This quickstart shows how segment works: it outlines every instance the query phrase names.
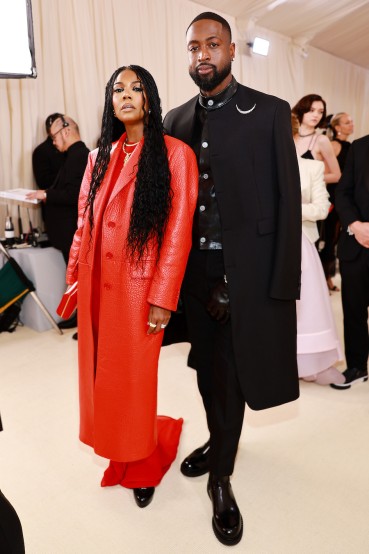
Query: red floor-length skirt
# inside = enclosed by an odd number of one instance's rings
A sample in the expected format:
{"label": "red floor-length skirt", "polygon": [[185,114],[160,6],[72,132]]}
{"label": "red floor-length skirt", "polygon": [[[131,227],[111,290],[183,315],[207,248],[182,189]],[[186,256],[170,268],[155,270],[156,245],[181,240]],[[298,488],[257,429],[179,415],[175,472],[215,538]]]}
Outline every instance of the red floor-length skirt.
{"label": "red floor-length skirt", "polygon": [[166,416],[157,416],[157,420],[158,442],[155,451],[147,458],[132,462],[119,462],[111,461],[104,474],[101,484],[102,487],[108,486],[119,485],[128,488],[155,487],[160,483],[163,477],[170,467],[176,456],[183,422],[181,418],[177,420]]}

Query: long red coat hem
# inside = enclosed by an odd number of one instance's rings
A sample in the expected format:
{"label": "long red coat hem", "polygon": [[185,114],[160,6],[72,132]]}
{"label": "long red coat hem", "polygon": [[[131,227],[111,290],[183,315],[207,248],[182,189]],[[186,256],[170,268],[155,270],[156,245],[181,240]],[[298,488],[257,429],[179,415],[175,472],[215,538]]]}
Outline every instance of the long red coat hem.
{"label": "long red coat hem", "polygon": [[120,462],[110,461],[108,468],[105,470],[101,485],[102,487],[120,485],[126,488],[156,487],[161,481],[165,474],[169,469],[176,456],[183,423],[183,419],[175,419],[165,416],[157,416],[157,430],[158,434],[157,445],[153,453],[148,457],[144,459],[131,462]]}

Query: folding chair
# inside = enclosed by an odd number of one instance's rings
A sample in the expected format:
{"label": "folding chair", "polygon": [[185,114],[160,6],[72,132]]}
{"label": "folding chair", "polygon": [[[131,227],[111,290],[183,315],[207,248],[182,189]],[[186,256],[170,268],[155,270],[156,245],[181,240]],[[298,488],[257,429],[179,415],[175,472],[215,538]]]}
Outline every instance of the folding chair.
{"label": "folding chair", "polygon": [[17,262],[9,254],[2,244],[0,242],[0,250],[8,260],[0,270],[0,313],[2,313],[5,309],[18,300],[29,294],[34,300],[40,308],[44,315],[59,334],[63,334],[63,333],[47,309],[36,294],[34,285],[27,277]]}

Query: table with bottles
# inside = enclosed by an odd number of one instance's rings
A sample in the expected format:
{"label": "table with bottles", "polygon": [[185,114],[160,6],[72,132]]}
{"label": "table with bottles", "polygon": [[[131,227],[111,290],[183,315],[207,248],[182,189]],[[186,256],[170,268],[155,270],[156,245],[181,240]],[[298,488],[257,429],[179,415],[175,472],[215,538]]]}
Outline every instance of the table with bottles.
{"label": "table with bottles", "polygon": [[[56,309],[66,288],[65,282],[66,264],[60,251],[48,245],[48,241],[42,240],[43,235],[31,222],[31,211],[28,207],[40,201],[25,201],[25,196],[29,191],[25,189],[15,189],[10,191],[0,191],[0,199],[7,202],[4,233],[4,237],[1,242],[7,249],[9,255],[15,259],[27,277],[34,284],[35,292],[56,322],[62,321],[56,313]],[[20,320],[23,324],[37,331],[48,331],[52,326],[32,297],[28,295],[23,298]],[[20,209],[20,205],[27,206],[27,225],[23,226]],[[13,201],[17,203],[17,212],[16,225],[14,225],[12,214],[14,210],[9,210]],[[0,254],[0,268],[6,261],[6,257]]]}

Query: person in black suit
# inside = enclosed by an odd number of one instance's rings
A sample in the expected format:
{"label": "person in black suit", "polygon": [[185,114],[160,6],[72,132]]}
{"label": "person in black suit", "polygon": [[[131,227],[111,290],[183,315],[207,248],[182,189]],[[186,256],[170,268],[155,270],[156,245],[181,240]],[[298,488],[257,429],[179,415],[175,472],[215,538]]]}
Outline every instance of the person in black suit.
{"label": "person in black suit", "polygon": [[[0,552],[4,554],[8,553],[11,554],[24,554],[25,550],[23,534],[21,523],[17,514],[14,508],[1,491],[0,492]],[[1,416],[0,417],[0,431],[3,431]]]}
{"label": "person in black suit", "polygon": [[64,259],[68,264],[69,252],[77,226],[78,208],[78,200],[81,183],[87,163],[89,149],[81,140],[78,125],[69,117],[60,116],[51,124],[50,131],[53,143],[58,151],[65,153],[65,161],[52,186],[45,190],[41,190],[30,193],[27,197],[31,199],[42,199],[45,204],[45,220],[48,236],[51,244],[62,252]]}
{"label": "person in black suit", "polygon": [[213,529],[219,541],[227,545],[237,544],[242,538],[242,518],[233,494],[229,478],[232,473],[244,416],[245,400],[252,409],[260,410],[295,400],[299,395],[296,355],[296,301],[299,297],[301,265],[301,199],[298,163],[291,130],[291,111],[287,102],[241,85],[232,76],[231,65],[235,55],[235,47],[228,22],[213,12],[205,12],[195,18],[187,29],[187,45],[191,76],[200,89],[200,94],[167,114],[164,123],[167,133],[188,143],[197,155],[199,171],[199,194],[193,229],[193,243],[182,288],[182,293],[191,347],[190,363],[197,371],[198,384],[205,408],[211,439],[187,457],[181,465],[182,474],[192,477],[209,472],[208,493],[213,504]]}
{"label": "person in black suit", "polygon": [[55,148],[50,133],[50,128],[54,121],[63,115],[59,113],[53,113],[48,116],[45,121],[45,126],[47,137],[45,141],[44,141],[35,148],[32,155],[32,161],[34,177],[38,188],[44,190],[49,188],[53,183],[60,169],[64,162],[64,154]]}
{"label": "person in black suit", "polygon": [[[32,155],[32,161],[33,171],[36,183],[39,189],[44,190],[48,189],[54,182],[65,160],[64,154],[56,149],[50,135],[50,127],[55,120],[63,115],[59,113],[53,113],[48,116],[45,121],[45,126],[47,137],[45,141],[44,141],[35,148]],[[42,203],[41,208],[43,222],[45,219],[45,207]]]}
{"label": "person in black suit", "polygon": [[[87,162],[89,150],[81,140],[78,126],[74,120],[66,116],[60,116],[51,125],[50,132],[54,146],[61,152],[65,153],[65,160],[52,186],[45,190],[39,190],[28,194],[26,198],[43,200],[44,206],[45,221],[47,232],[51,245],[62,252],[66,265],[68,262],[70,249],[77,226],[79,192]],[[64,329],[77,327],[77,317],[76,312],[70,319],[59,323],[59,328]],[[77,333],[72,337],[77,339]]]}
{"label": "person in black suit", "polygon": [[368,373],[369,337],[368,330],[369,282],[369,135],[353,142],[348,154],[343,174],[336,189],[335,204],[342,226],[337,253],[340,263],[340,270],[342,281],[342,302],[344,321],[344,339],[347,368],[343,373],[346,383],[330,385],[336,389],[349,389],[353,383],[368,381]]}

